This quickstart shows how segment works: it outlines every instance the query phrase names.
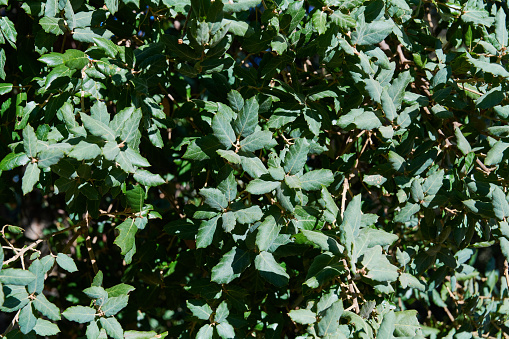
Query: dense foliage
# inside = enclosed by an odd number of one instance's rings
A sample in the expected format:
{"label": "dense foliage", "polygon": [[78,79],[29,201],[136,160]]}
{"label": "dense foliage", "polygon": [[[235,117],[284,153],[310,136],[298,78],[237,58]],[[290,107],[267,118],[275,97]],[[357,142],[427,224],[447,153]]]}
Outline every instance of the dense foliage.
{"label": "dense foliage", "polygon": [[509,97],[507,1],[349,0],[59,0],[37,1],[0,0],[0,227],[0,287],[1,333],[8,338],[29,338],[49,336],[99,338],[394,338],[509,338],[509,222]]}

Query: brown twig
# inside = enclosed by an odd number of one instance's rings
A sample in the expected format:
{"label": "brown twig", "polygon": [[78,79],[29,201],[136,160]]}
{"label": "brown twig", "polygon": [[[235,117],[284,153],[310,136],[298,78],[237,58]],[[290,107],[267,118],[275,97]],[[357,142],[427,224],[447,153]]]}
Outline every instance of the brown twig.
{"label": "brown twig", "polygon": [[92,248],[91,239],[88,231],[89,227],[89,221],[90,219],[88,211],[87,211],[85,216],[86,220],[86,224],[83,232],[85,236],[87,250],[89,255],[91,264],[94,272],[94,275],[97,275],[98,271],[98,268],[96,258]]}

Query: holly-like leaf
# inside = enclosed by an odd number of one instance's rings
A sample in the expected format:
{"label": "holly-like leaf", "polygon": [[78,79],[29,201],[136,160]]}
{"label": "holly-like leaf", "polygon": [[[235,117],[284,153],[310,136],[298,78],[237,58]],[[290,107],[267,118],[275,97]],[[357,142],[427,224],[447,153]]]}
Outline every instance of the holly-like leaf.
{"label": "holly-like leaf", "polygon": [[262,194],[269,193],[274,190],[281,185],[281,183],[277,181],[266,181],[259,179],[255,179],[251,181],[250,181],[248,185],[246,187],[246,191],[252,194],[260,195]]}
{"label": "holly-like leaf", "polygon": [[239,112],[237,118],[233,123],[233,127],[237,135],[246,137],[252,134],[258,124],[258,118],[259,104],[255,97],[253,97],[247,100],[246,100],[242,108]]}
{"label": "holly-like leaf", "polygon": [[200,300],[190,300],[186,302],[187,306],[191,311],[193,315],[199,319],[205,320],[209,320],[213,312],[210,306],[206,303]]}
{"label": "holly-like leaf", "polygon": [[222,284],[228,284],[236,278],[240,277],[242,273],[251,263],[251,257],[249,253],[239,248],[235,247],[225,254],[221,259],[217,265],[212,268],[212,273],[211,280],[217,283]]}
{"label": "holly-like leaf", "polygon": [[61,314],[68,320],[80,323],[85,323],[93,321],[95,319],[96,311],[96,310],[90,307],[80,306],[72,306],[68,308]]}
{"label": "holly-like leaf", "polygon": [[297,310],[291,310],[288,314],[291,319],[295,322],[301,324],[306,325],[315,323],[317,319],[316,314],[310,310],[306,309],[301,309]]}
{"label": "holly-like leaf", "polygon": [[103,328],[105,329],[107,334],[111,337],[115,339],[123,339],[124,337],[124,333],[121,325],[116,318],[112,317],[104,318],[106,317],[101,317],[99,320],[102,327]]}
{"label": "holly-like leaf", "polygon": [[115,315],[120,311],[127,306],[128,302],[128,295],[122,295],[114,297],[108,298],[102,306],[101,309],[107,317]]}
{"label": "holly-like leaf", "polygon": [[47,320],[40,318],[38,318],[36,322],[35,326],[33,329],[36,333],[37,335],[42,336],[50,336],[57,335],[60,331],[59,327],[55,324]]}
{"label": "holly-like leaf", "polygon": [[337,300],[329,307],[324,311],[321,319],[317,325],[317,333],[321,336],[331,335],[336,332],[339,327],[339,320],[344,311],[343,304],[341,300]]}
{"label": "holly-like leaf", "polygon": [[92,135],[100,137],[106,140],[115,140],[116,136],[115,132],[107,125],[101,121],[97,120],[92,117],[85,114],[81,114],[81,119],[85,127]]}
{"label": "holly-like leaf", "polygon": [[47,300],[47,298],[43,295],[45,294],[40,294],[34,299],[33,304],[34,308],[41,313],[41,314],[50,319],[56,321],[61,319],[61,316],[59,308],[54,304]]}
{"label": "holly-like leaf", "polygon": [[216,210],[221,211],[227,208],[228,204],[228,202],[226,198],[222,192],[218,189],[214,188],[205,188],[200,190],[200,195],[201,195],[205,198],[204,203],[210,207]]}
{"label": "holly-like leaf", "polygon": [[285,286],[288,282],[290,277],[286,272],[276,261],[271,253],[263,251],[256,256],[255,261],[255,266],[261,276],[266,280],[277,287]]}
{"label": "holly-like leaf", "polygon": [[292,175],[297,173],[302,170],[307,159],[307,155],[309,152],[310,146],[308,141],[304,138],[300,138],[295,141],[295,144],[291,145],[287,153],[285,158],[284,169],[288,174]]}
{"label": "holly-like leaf", "polygon": [[25,334],[29,333],[35,327],[37,319],[33,313],[32,306],[30,302],[29,304],[22,308],[19,314],[19,316],[18,321],[21,332]]}
{"label": "holly-like leaf", "polygon": [[36,277],[31,271],[14,268],[7,268],[9,269],[4,269],[0,271],[0,282],[6,285],[16,285],[25,286],[27,285],[36,279]]}
{"label": "holly-like leaf", "polygon": [[62,268],[71,273],[78,271],[77,267],[72,258],[62,253],[58,253],[56,259],[57,264]]}
{"label": "holly-like leaf", "polygon": [[115,228],[120,232],[114,242],[116,245],[120,247],[122,255],[126,255],[133,247],[135,243],[135,236],[138,230],[136,223],[134,218],[128,218],[118,226]]}

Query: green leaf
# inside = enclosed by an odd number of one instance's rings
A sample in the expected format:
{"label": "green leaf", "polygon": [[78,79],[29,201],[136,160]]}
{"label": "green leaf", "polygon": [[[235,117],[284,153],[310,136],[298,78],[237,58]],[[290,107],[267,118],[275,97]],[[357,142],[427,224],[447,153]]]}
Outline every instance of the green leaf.
{"label": "green leaf", "polygon": [[60,331],[60,330],[56,324],[50,322],[50,321],[41,318],[37,318],[36,324],[34,328],[33,328],[37,335],[42,336],[50,336],[57,335]]}
{"label": "green leaf", "polygon": [[93,299],[98,299],[94,302],[101,307],[108,298],[108,294],[104,288],[100,286],[92,286],[82,291],[90,298]]}
{"label": "green leaf", "polygon": [[109,336],[115,339],[123,339],[124,337],[124,333],[121,324],[114,317],[110,317],[106,318],[102,317],[99,320],[101,325]]}
{"label": "green leaf", "polygon": [[395,327],[394,333],[393,335],[397,337],[415,337],[416,333],[421,327],[417,319],[417,310],[405,310],[407,311],[396,312]]}
{"label": "green leaf", "polygon": [[128,218],[118,226],[116,228],[119,232],[119,234],[113,243],[120,247],[122,255],[126,255],[133,247],[135,243],[135,236],[138,230],[134,218]]}
{"label": "green leaf", "polygon": [[507,47],[508,45],[508,37],[507,26],[506,15],[504,10],[501,6],[496,14],[495,21],[495,34],[498,41],[502,47]]}
{"label": "green leaf", "polygon": [[235,228],[236,224],[236,220],[235,216],[233,212],[222,213],[222,228],[223,228],[225,232],[229,233]]}
{"label": "green leaf", "polygon": [[267,193],[269,193],[274,190],[281,185],[281,183],[277,181],[276,182],[270,181],[266,181],[259,179],[255,179],[250,181],[248,185],[246,187],[246,191],[252,194],[261,195]]}
{"label": "green leaf", "polygon": [[318,170],[314,170],[306,173],[298,179],[300,179],[301,186],[303,190],[319,190],[323,187],[328,187],[334,180],[333,172],[328,169],[320,169]]}
{"label": "green leaf", "polygon": [[16,44],[17,32],[15,28],[14,24],[8,17],[4,16],[0,18],[0,29],[4,36],[13,48],[16,49]]}
{"label": "green leaf", "polygon": [[340,241],[346,248],[349,254],[351,252],[351,247],[357,237],[358,237],[360,230],[362,213],[361,208],[361,195],[357,194],[348,205],[344,213],[343,221],[340,227]]}
{"label": "green leaf", "polygon": [[73,38],[77,41],[88,43],[94,43],[94,38],[103,38],[108,39],[114,36],[112,32],[103,28],[93,27],[87,27],[83,28],[76,28],[74,31]]}
{"label": "green leaf", "polygon": [[196,238],[196,248],[205,248],[209,246],[212,242],[216,228],[217,228],[217,223],[219,216],[216,216],[209,220],[203,221],[200,225]]}
{"label": "green leaf", "polygon": [[151,187],[152,186],[157,186],[165,183],[165,180],[158,174],[154,174],[148,171],[140,169],[137,169],[133,176],[134,179],[143,185]]}
{"label": "green leaf", "polygon": [[368,93],[373,101],[380,104],[381,102],[381,98],[383,90],[379,82],[371,78],[365,80],[365,88]]}
{"label": "green leaf", "polygon": [[[37,164],[39,168],[47,168],[56,164],[62,159],[66,151],[67,147],[63,148],[55,148],[66,144],[53,144],[47,149],[40,152],[38,156],[38,160]],[[68,143],[66,146],[72,147]]]}
{"label": "green leaf", "polygon": [[486,73],[489,73],[495,76],[500,76],[505,78],[509,77],[509,73],[502,65],[478,60],[473,58],[467,52],[467,58],[470,63],[476,68],[481,70]]}
{"label": "green leaf", "polygon": [[242,224],[248,224],[253,223],[260,220],[263,215],[263,213],[259,206],[255,205],[254,205],[247,208],[244,208],[234,211],[235,216],[238,222]]}
{"label": "green leaf", "polygon": [[411,216],[412,216],[420,210],[420,206],[419,204],[415,204],[408,202],[397,214],[394,219],[394,222],[404,223],[409,221]]}
{"label": "green leaf", "polygon": [[219,112],[213,117],[211,126],[214,132],[214,136],[216,136],[220,143],[228,149],[232,147],[231,146],[236,144],[236,139],[234,131],[230,123],[231,119],[224,114]]}
{"label": "green leaf", "polygon": [[399,275],[398,272],[398,268],[390,263],[386,257],[382,254],[382,250],[381,246],[377,245],[372,248],[367,250],[362,261],[362,265],[367,269],[367,273],[366,277],[376,281],[385,282],[389,282],[396,281]]}
{"label": "green leaf", "polygon": [[120,296],[108,298],[102,306],[101,309],[107,317],[112,316],[116,314],[128,305],[128,295],[120,295]]}
{"label": "green leaf", "polygon": [[121,169],[128,173],[133,173],[136,171],[135,167],[134,167],[129,155],[126,151],[120,151],[115,158],[115,160],[118,164]]}
{"label": "green leaf", "polygon": [[210,207],[218,211],[222,211],[228,207],[228,202],[226,198],[222,192],[218,189],[214,188],[202,188],[199,193],[205,198],[204,203]]}
{"label": "green leaf", "polygon": [[219,183],[217,188],[225,195],[226,198],[229,202],[234,201],[237,195],[237,182],[233,170],[229,170],[229,173],[227,177]]}
{"label": "green leaf", "polygon": [[233,128],[235,131],[236,135],[246,137],[252,134],[258,124],[258,118],[259,104],[255,97],[253,97],[247,100],[246,100],[242,108],[239,112],[237,118],[233,124]]}
{"label": "green leaf", "polygon": [[43,315],[52,320],[57,321],[61,319],[61,316],[59,308],[54,304],[47,300],[47,298],[42,293],[37,295],[37,297],[33,300],[33,304],[36,310],[40,312]]}
{"label": "green leaf", "polygon": [[65,23],[63,19],[59,18],[47,17],[47,16],[42,18],[39,22],[39,23],[45,32],[48,33],[56,35],[60,35],[65,33],[66,32]]}
{"label": "green leaf", "polygon": [[317,325],[317,331],[318,335],[323,336],[331,335],[335,333],[339,327],[339,320],[342,315],[344,310],[342,300],[337,300],[329,307],[324,311],[321,319]]}
{"label": "green leaf", "polygon": [[393,334],[395,327],[395,323],[396,319],[395,312],[391,310],[386,314],[385,314],[382,320],[380,327],[377,332],[377,336],[375,337],[382,339],[391,339],[393,338]]}
{"label": "green leaf", "polygon": [[4,269],[0,271],[0,282],[5,285],[16,285],[25,286],[32,282],[36,277],[31,271],[14,268],[7,268],[9,269]]}
{"label": "green leaf", "polygon": [[295,322],[301,324],[306,325],[315,323],[317,319],[315,313],[310,310],[306,309],[301,309],[297,310],[291,310],[288,314],[291,319]]}
{"label": "green leaf", "polygon": [[250,253],[236,247],[233,248],[223,256],[217,265],[212,268],[211,280],[219,284],[228,284],[236,278],[240,277],[242,273],[251,263],[251,258]]}
{"label": "green leaf", "polygon": [[320,35],[325,33],[327,26],[327,14],[319,9],[317,11],[316,10],[312,16],[312,18],[313,26],[318,33]]}
{"label": "green leaf", "polygon": [[405,159],[395,152],[393,151],[389,151],[388,156],[389,163],[390,163],[392,168],[396,171],[401,172],[404,170],[406,163],[405,164]]}
{"label": "green leaf", "polygon": [[132,286],[127,284],[121,283],[107,289],[106,290],[108,293],[108,297],[117,297],[122,295],[126,295],[135,290],[136,289]]}
{"label": "green leaf", "polygon": [[272,215],[268,215],[265,219],[258,227],[258,232],[256,236],[256,245],[260,251],[267,251],[274,242],[281,231],[282,225],[280,225]]}
{"label": "green leaf", "polygon": [[386,117],[391,121],[392,121],[397,118],[397,114],[396,107],[388,91],[389,90],[384,89],[382,92],[381,99],[382,108],[384,112]]}
{"label": "green leaf", "polygon": [[143,210],[145,198],[145,193],[142,187],[138,185],[132,189],[127,191],[126,193],[126,197],[128,204],[133,212],[139,212]]}
{"label": "green leaf", "polygon": [[43,291],[44,285],[44,279],[46,271],[44,269],[43,265],[39,259],[35,259],[31,264],[29,268],[29,271],[33,273],[36,277],[29,285],[28,283],[27,289],[30,294],[35,293],[39,294]]}
{"label": "green leaf", "polygon": [[27,156],[24,152],[20,152],[22,153],[10,153],[5,156],[0,163],[0,171],[6,171],[11,170],[19,166],[22,166],[28,163],[30,159]]}
{"label": "green leaf", "polygon": [[438,171],[426,178],[425,182],[422,185],[422,189],[424,194],[430,196],[437,194],[443,184],[444,175],[444,171],[443,169],[439,171]]}
{"label": "green leaf", "polygon": [[509,147],[509,143],[504,142],[500,140],[498,140],[488,152],[484,161],[485,165],[490,166],[499,164],[502,160],[504,155],[505,150]]}
{"label": "green leaf", "polygon": [[80,141],[73,149],[68,155],[68,156],[76,159],[80,161],[83,160],[90,160],[94,159],[100,155],[101,154],[101,150],[98,145],[93,143],[89,143],[85,141]]}
{"label": "green leaf", "polygon": [[305,164],[307,160],[307,155],[310,149],[310,145],[308,141],[304,138],[298,138],[293,145],[290,146],[288,151],[285,157],[284,169],[288,174],[292,175],[297,173],[301,171]]}
{"label": "green leaf", "polygon": [[23,130],[23,144],[25,152],[28,157],[36,157],[37,153],[37,137],[34,131],[33,127],[32,127],[28,124]]}
{"label": "green leaf", "polygon": [[233,327],[233,326],[226,321],[223,322],[216,325],[216,329],[218,334],[221,338],[234,338],[236,337],[234,328]]}
{"label": "green leaf", "polygon": [[424,292],[426,287],[420,280],[413,276],[407,273],[401,273],[399,279],[400,282],[402,287],[405,288],[409,287],[414,288],[422,292]]}
{"label": "green leaf", "polygon": [[268,170],[259,158],[253,155],[241,155],[240,158],[242,167],[251,177],[256,178],[268,173]]}
{"label": "green leaf", "polygon": [[463,135],[460,129],[458,128],[455,129],[455,134],[457,141],[457,146],[460,151],[465,155],[466,155],[472,151],[470,144],[466,138]]}
{"label": "green leaf", "polygon": [[204,324],[199,330],[196,335],[196,339],[211,339],[213,338],[213,334],[214,328],[212,324]]}
{"label": "green leaf", "polygon": [[115,132],[107,125],[102,122],[91,117],[85,114],[81,114],[81,119],[85,127],[92,135],[100,137],[106,140],[115,140],[116,136]]}
{"label": "green leaf", "polygon": [[109,40],[102,38],[93,38],[93,40],[97,46],[103,50],[106,54],[108,56],[111,58],[115,58],[117,54],[118,54],[120,49],[110,40]]}
{"label": "green leaf", "polygon": [[18,322],[21,332],[25,334],[29,333],[35,327],[37,319],[36,318],[33,313],[33,312],[31,304],[30,302],[29,304],[22,308],[19,314],[19,317]]}
{"label": "green leaf", "polygon": [[215,314],[214,319],[215,322],[220,323],[226,322],[230,312],[229,313],[228,304],[224,301],[217,307]]}
{"label": "green leaf", "polygon": [[124,332],[124,338],[127,339],[158,339],[156,338],[161,336],[154,331],[138,331],[130,330]]}
{"label": "green leaf", "polygon": [[223,0],[224,8],[224,12],[240,12],[248,10],[257,6],[261,3],[261,0]]}
{"label": "green leaf", "polygon": [[8,93],[12,91],[13,87],[13,84],[9,83],[0,83],[0,95],[3,95]]}
{"label": "green leaf", "polygon": [[234,90],[231,90],[227,95],[228,100],[231,108],[237,113],[241,111],[244,105],[244,100],[242,96],[238,91]]}
{"label": "green leaf", "polygon": [[87,339],[94,339],[98,338],[100,334],[100,330],[98,324],[97,326],[97,321],[93,321],[89,323],[87,327],[86,332]]}
{"label": "green leaf", "polygon": [[272,254],[268,252],[262,251],[256,256],[255,261],[255,266],[261,276],[266,280],[277,287],[282,287],[286,285],[289,280],[289,276],[281,266],[277,263]]}
{"label": "green leaf", "polygon": [[238,154],[231,150],[223,150],[221,149],[216,151],[217,153],[218,154],[227,161],[234,164],[240,164],[241,160],[240,156]]}
{"label": "green leaf", "polygon": [[356,26],[356,22],[355,19],[350,16],[351,15],[344,14],[340,11],[336,10],[330,16],[331,21],[333,22],[341,28],[343,29],[352,28]]}
{"label": "green leaf", "polygon": [[379,119],[374,112],[370,111],[364,111],[364,109],[353,109],[347,114],[342,116],[338,119],[337,124],[342,128],[347,129],[351,129],[352,125],[359,129],[371,130],[379,127],[383,125],[382,124]]}
{"label": "green leaf", "polygon": [[503,220],[507,217],[509,216],[509,204],[506,199],[506,197],[504,193],[500,187],[495,185],[491,184],[492,192],[492,196],[493,210],[495,214],[495,217],[499,219],[499,220]]}
{"label": "green leaf", "polygon": [[240,146],[243,151],[252,152],[257,150],[262,149],[272,144],[273,142],[272,136],[272,132],[268,131],[257,131],[240,141]]}
{"label": "green leaf", "polygon": [[119,0],[105,0],[105,4],[108,10],[111,14],[115,14],[118,10],[119,6]]}
{"label": "green leaf", "polygon": [[191,310],[192,314],[199,319],[204,320],[209,320],[213,312],[211,308],[208,304],[201,300],[188,300],[190,301],[186,301],[186,303],[187,307]]}
{"label": "green leaf", "polygon": [[57,264],[62,268],[71,273],[78,271],[77,267],[72,258],[62,253],[58,253],[56,259]]}
{"label": "green leaf", "polygon": [[90,61],[85,53],[79,50],[75,49],[69,49],[64,53],[63,58],[66,66],[71,69],[75,69],[79,70],[83,69],[86,65],[88,65]]}
{"label": "green leaf", "polygon": [[340,255],[344,251],[344,247],[338,244],[336,240],[320,232],[309,230],[301,230],[302,234],[311,242],[315,244],[319,247],[324,251],[330,252],[336,255]]}
{"label": "green leaf", "polygon": [[68,308],[61,314],[68,320],[80,323],[85,323],[93,321],[95,318],[96,310],[90,307],[80,306],[73,306]]}
{"label": "green leaf", "polygon": [[353,45],[372,45],[380,43],[383,40],[393,31],[394,23],[390,20],[379,20],[367,24],[365,23],[358,25],[356,29],[352,34],[351,40]]}

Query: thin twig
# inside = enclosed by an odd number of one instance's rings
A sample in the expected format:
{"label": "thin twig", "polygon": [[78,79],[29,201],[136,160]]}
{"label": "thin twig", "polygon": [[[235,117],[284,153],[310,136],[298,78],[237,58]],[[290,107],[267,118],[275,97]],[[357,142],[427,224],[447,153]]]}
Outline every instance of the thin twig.
{"label": "thin twig", "polygon": [[506,280],[506,284],[509,290],[509,265],[507,260],[505,260],[504,265],[504,273]]}
{"label": "thin twig", "polygon": [[96,258],[92,247],[91,240],[88,229],[89,229],[89,219],[90,219],[89,215],[88,210],[87,210],[85,218],[86,218],[86,225],[84,229],[84,233],[85,237],[87,250],[88,252],[94,273],[96,276],[98,272],[98,268]]}
{"label": "thin twig", "polygon": [[343,184],[342,198],[341,207],[341,217],[343,220],[344,213],[346,206],[346,194],[349,188],[348,185],[348,178],[345,177]]}
{"label": "thin twig", "polygon": [[3,263],[3,265],[6,265],[16,260],[20,257],[26,252],[33,249],[35,247],[40,243],[44,241],[43,239],[40,239],[30,245],[21,249],[17,254]]}

